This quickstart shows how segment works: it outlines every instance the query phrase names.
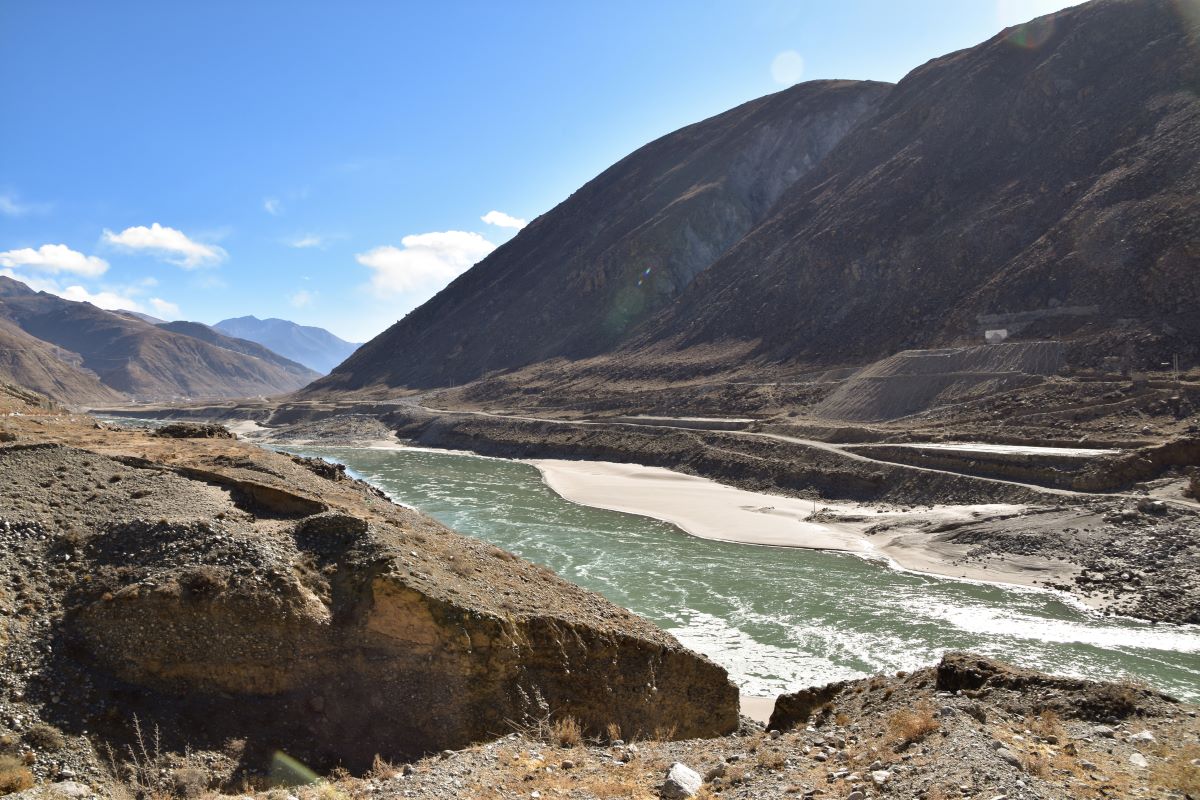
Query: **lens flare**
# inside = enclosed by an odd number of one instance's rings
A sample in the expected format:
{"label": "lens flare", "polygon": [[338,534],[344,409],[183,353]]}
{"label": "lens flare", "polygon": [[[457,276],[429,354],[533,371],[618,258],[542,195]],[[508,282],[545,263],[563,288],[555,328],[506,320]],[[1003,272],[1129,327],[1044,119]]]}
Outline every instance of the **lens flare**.
{"label": "lens flare", "polygon": [[320,776],[297,759],[281,751],[277,751],[273,754],[269,776],[271,784],[277,786],[296,786],[312,784],[320,781]]}
{"label": "lens flare", "polygon": [[1005,41],[1010,44],[1022,49],[1030,50],[1038,48],[1052,37],[1055,26],[1053,17],[1048,16],[1032,20],[1029,22],[1014,26],[1007,31]]}

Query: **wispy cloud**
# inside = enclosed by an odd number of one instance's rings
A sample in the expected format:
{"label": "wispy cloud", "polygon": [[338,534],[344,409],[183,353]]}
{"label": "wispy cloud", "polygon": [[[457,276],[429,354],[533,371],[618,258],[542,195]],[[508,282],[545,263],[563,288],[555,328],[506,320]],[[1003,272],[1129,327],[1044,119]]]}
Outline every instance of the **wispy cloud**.
{"label": "wispy cloud", "polygon": [[276,197],[266,197],[263,202],[263,207],[265,211],[273,216],[278,216],[283,213],[283,209],[282,202]]}
{"label": "wispy cloud", "polygon": [[526,220],[512,216],[506,213],[497,210],[493,210],[480,217],[482,221],[488,224],[503,228],[522,229],[528,224]]}
{"label": "wispy cloud", "polygon": [[19,217],[31,214],[44,213],[50,209],[50,205],[45,203],[31,203],[19,201],[13,193],[0,193],[0,215]]}
{"label": "wispy cloud", "polygon": [[313,291],[305,290],[300,290],[288,296],[289,303],[296,308],[304,308],[310,306],[315,300],[318,293]]}
{"label": "wispy cloud", "polygon": [[106,229],[102,237],[105,242],[128,250],[152,252],[185,269],[191,269],[218,264],[227,258],[227,252],[217,245],[201,243],[193,240],[179,230],[163,226],[156,222],[149,227],[141,226],[127,228],[118,234]]}
{"label": "wispy cloud", "polygon": [[393,295],[407,292],[440,288],[492,252],[496,246],[478,233],[459,231],[446,231],[411,235],[401,238],[401,247],[387,245],[356,255],[356,261],[372,270],[371,285],[381,295]]}
{"label": "wispy cloud", "polygon": [[98,277],[108,270],[109,264],[103,259],[78,252],[62,244],[45,244],[38,248],[23,248],[0,252],[0,266],[12,268],[19,267],[28,268],[52,274],[69,273],[90,277]]}
{"label": "wispy cloud", "polygon": [[286,241],[289,246],[302,249],[307,248],[315,248],[323,246],[326,242],[326,238],[316,234],[309,233],[298,236]]}
{"label": "wispy cloud", "polygon": [[169,320],[178,318],[180,314],[180,309],[177,304],[155,297],[151,297],[148,301],[155,315]]}

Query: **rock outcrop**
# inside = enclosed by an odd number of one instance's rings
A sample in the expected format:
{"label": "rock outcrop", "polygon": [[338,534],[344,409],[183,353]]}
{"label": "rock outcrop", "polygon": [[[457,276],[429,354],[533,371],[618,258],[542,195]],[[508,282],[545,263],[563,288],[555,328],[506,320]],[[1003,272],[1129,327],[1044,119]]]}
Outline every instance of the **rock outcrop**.
{"label": "rock outcrop", "polygon": [[[0,519],[40,533],[21,536],[2,557],[55,565],[53,582],[35,588],[64,609],[51,634],[67,646],[38,668],[41,683],[56,683],[79,715],[58,721],[66,728],[104,729],[115,715],[140,714],[197,744],[243,738],[257,758],[279,748],[309,763],[367,769],[376,753],[391,759],[457,747],[546,718],[574,717],[588,735],[600,735],[613,723],[631,737],[672,729],[679,738],[724,734],[737,727],[738,694],[723,669],[690,651],[643,619],[500,549],[463,537],[389,501],[338,471],[313,471],[304,460],[262,451],[227,439],[175,439],[93,428],[69,436],[89,450],[54,443],[55,434],[18,419],[2,422],[17,442],[0,448],[0,473],[5,484]],[[115,709],[115,697],[137,698]],[[36,624],[21,636],[38,637]]]}

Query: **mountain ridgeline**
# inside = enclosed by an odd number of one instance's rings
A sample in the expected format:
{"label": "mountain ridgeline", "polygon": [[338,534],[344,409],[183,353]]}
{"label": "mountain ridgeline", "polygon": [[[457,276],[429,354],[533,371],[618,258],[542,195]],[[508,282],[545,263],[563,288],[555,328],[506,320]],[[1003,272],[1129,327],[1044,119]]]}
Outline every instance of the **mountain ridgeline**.
{"label": "mountain ridgeline", "polygon": [[307,395],[450,385],[548,360],[589,358],[619,372],[633,365],[730,372],[752,366],[864,363],[906,348],[981,343],[985,327],[1007,328],[1016,336],[1071,339],[1075,356],[1089,359],[1135,338],[1145,348],[1200,356],[1200,23],[1172,0],[1097,0],[1007,30],[973,48],[940,57],[914,70],[896,85],[848,81],[804,83],[665,136],[614,165],[306,390]]}
{"label": "mountain ridgeline", "polygon": [[20,282],[0,275],[0,380],[10,381],[64,403],[75,405],[111,404],[128,400],[172,400],[188,398],[236,398],[287,393],[305,385],[318,374],[253,343],[234,339],[198,323],[177,322],[157,325],[127,314],[108,312],[88,303],[70,301],[44,292],[35,292]]}

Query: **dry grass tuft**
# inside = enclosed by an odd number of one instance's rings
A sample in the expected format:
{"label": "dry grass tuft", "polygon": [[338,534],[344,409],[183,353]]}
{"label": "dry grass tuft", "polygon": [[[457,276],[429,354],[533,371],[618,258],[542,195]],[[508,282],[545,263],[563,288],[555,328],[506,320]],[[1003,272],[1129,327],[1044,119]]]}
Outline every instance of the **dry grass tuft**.
{"label": "dry grass tuft", "polygon": [[34,784],[34,779],[32,774],[19,758],[5,755],[0,757],[0,795],[4,795],[22,791],[31,788]]}
{"label": "dry grass tuft", "polygon": [[1027,774],[1039,777],[1045,777],[1049,771],[1049,763],[1047,758],[1042,753],[1032,752],[1020,756],[1022,768]]}
{"label": "dry grass tuft", "polygon": [[54,726],[44,722],[40,722],[33,725],[25,734],[24,738],[31,746],[43,750],[52,752],[60,750],[65,746],[66,741],[62,732]]}
{"label": "dry grass tuft", "polygon": [[920,741],[940,727],[931,704],[924,703],[913,709],[902,709],[896,712],[888,720],[888,737],[891,741],[905,745]]}
{"label": "dry grass tuft", "polygon": [[609,722],[606,727],[606,733],[607,741],[610,743],[623,739],[620,725],[614,722]]}
{"label": "dry grass tuft", "polygon": [[1031,716],[1026,719],[1026,727],[1033,733],[1044,738],[1053,736],[1061,738],[1063,734],[1062,721],[1059,715],[1053,710],[1045,709],[1037,717]]}
{"label": "dry grass tuft", "polygon": [[772,770],[782,769],[787,764],[787,757],[785,753],[779,750],[771,748],[764,748],[757,754],[757,763],[764,768]]}
{"label": "dry grass tuft", "polygon": [[663,742],[667,742],[675,740],[678,731],[678,727],[675,723],[665,727],[657,727],[653,734],[652,741]]}
{"label": "dry grass tuft", "polygon": [[389,761],[382,758],[379,754],[375,754],[370,770],[367,772],[366,777],[377,780],[389,780],[400,774],[401,769]]}
{"label": "dry grass tuft", "polygon": [[583,742],[583,732],[579,722],[573,717],[567,716],[553,722],[550,727],[550,740],[560,747],[571,748],[580,746]]}
{"label": "dry grass tuft", "polygon": [[1156,765],[1151,776],[1153,784],[1165,789],[1193,797],[1200,797],[1200,746],[1192,745],[1163,754],[1164,762]]}

